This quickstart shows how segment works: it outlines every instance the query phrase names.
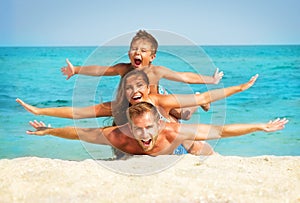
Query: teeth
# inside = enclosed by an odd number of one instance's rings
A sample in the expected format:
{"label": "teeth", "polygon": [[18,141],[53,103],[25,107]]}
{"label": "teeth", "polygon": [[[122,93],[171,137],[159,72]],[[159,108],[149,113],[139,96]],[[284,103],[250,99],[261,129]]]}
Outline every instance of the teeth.
{"label": "teeth", "polygon": [[141,96],[135,96],[132,98],[136,100],[141,98]]}
{"label": "teeth", "polygon": [[144,144],[149,145],[151,141],[151,139],[147,140],[141,140]]}

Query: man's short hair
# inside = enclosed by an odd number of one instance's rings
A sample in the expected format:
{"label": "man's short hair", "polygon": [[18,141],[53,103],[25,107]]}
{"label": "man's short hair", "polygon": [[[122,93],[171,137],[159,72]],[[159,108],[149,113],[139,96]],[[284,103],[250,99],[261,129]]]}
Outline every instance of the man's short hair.
{"label": "man's short hair", "polygon": [[131,124],[132,120],[132,118],[143,115],[145,113],[150,112],[153,116],[156,122],[157,121],[160,119],[160,115],[157,109],[153,104],[146,102],[141,102],[136,104],[135,104],[128,108],[126,112],[128,120]]}

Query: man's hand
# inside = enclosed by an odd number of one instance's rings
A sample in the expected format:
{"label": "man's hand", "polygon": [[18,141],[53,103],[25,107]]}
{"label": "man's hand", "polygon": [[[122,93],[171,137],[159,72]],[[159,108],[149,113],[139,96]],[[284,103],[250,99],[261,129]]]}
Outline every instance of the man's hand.
{"label": "man's hand", "polygon": [[62,74],[67,76],[66,80],[67,80],[75,74],[74,66],[72,64],[67,58],[66,60],[67,66],[61,68],[61,72],[64,73]]}
{"label": "man's hand", "polygon": [[34,121],[30,121],[29,124],[36,129],[36,131],[32,131],[30,130],[26,131],[27,134],[34,135],[40,135],[40,136],[48,134],[46,132],[46,130],[51,128],[51,126],[52,125],[48,124],[48,128],[42,121],[39,122],[35,120]]}
{"label": "man's hand", "polygon": [[273,132],[278,130],[282,130],[288,122],[289,121],[285,118],[281,119],[277,118],[278,119],[269,121],[263,129],[266,132]]}

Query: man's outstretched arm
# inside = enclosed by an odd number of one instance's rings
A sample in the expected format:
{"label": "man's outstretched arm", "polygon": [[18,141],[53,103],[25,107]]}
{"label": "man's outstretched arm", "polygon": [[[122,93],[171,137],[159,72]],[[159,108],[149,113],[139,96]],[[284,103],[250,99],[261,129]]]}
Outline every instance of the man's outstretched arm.
{"label": "man's outstretched arm", "polygon": [[105,137],[102,128],[80,128],[72,127],[54,128],[48,127],[41,121],[39,122],[35,120],[36,121],[31,121],[29,122],[31,126],[35,128],[35,131],[28,130],[26,133],[32,135],[44,136],[45,135],[50,135],[66,139],[79,140],[81,140],[87,142],[98,144],[104,144],[109,145],[109,143]]}
{"label": "man's outstretched arm", "polygon": [[239,136],[247,134],[258,131],[271,132],[282,130],[288,122],[288,120],[284,118],[280,119],[278,118],[267,123],[253,124],[230,124],[222,126],[211,125],[203,124],[181,124],[179,131],[179,134],[185,138],[183,139],[198,140],[206,140],[223,138],[228,137]]}
{"label": "man's outstretched arm", "polygon": [[271,132],[282,130],[288,122],[289,121],[285,118],[281,119],[277,118],[277,119],[269,121],[268,123],[256,124],[237,124],[225,125],[222,130],[220,135],[222,136],[220,137],[227,137],[243,135],[258,131]]}

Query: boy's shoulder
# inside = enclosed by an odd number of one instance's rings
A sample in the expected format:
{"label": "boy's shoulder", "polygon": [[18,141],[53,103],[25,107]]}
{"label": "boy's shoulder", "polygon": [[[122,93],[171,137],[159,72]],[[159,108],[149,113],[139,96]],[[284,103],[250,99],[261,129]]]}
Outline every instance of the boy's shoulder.
{"label": "boy's shoulder", "polygon": [[131,64],[129,63],[118,63],[114,65],[114,67],[118,67],[127,68],[131,68]]}
{"label": "boy's shoulder", "polygon": [[173,74],[173,71],[170,69],[164,66],[152,66],[152,70],[151,72],[156,75],[156,77],[160,78],[165,77],[171,74]]}
{"label": "boy's shoulder", "polygon": [[127,73],[132,70],[132,67],[130,63],[117,63],[119,64],[115,64],[114,66],[121,76],[125,75]]}
{"label": "boy's shoulder", "polygon": [[156,65],[152,65],[152,68],[151,68],[153,72],[160,73],[166,70],[168,70],[168,68],[164,66]]}

